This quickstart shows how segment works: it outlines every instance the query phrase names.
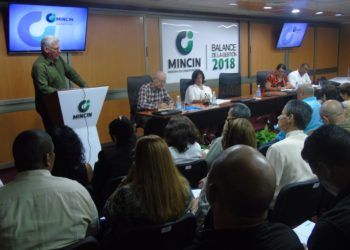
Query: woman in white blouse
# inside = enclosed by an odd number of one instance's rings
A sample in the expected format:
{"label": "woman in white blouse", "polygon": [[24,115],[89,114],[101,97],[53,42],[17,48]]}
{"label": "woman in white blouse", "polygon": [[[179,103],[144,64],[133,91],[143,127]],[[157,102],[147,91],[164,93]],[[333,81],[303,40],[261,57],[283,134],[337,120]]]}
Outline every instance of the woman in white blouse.
{"label": "woman in white blouse", "polygon": [[185,116],[180,115],[171,117],[165,129],[164,133],[165,139],[168,145],[175,164],[182,164],[192,162],[198,160],[202,158],[202,153],[200,144],[198,142],[200,138],[200,134],[198,130],[191,120]]}
{"label": "woman in white blouse", "polygon": [[212,91],[210,87],[204,85],[204,79],[205,81],[204,73],[200,70],[198,69],[193,72],[192,77],[192,84],[187,88],[185,96],[185,103],[188,104],[201,102],[206,101],[211,101],[212,97]]}

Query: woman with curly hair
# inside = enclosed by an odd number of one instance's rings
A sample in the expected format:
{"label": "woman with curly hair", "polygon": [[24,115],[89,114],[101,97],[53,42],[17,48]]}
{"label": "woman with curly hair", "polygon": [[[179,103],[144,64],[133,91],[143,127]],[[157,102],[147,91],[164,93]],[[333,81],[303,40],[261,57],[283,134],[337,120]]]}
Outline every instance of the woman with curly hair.
{"label": "woman with curly hair", "polygon": [[173,116],[169,121],[165,129],[164,135],[170,151],[173,158],[176,164],[181,164],[191,162],[202,158],[202,153],[200,144],[198,143],[200,136],[199,131],[190,119],[185,116],[180,115],[176,116]]}
{"label": "woman with curly hair", "polygon": [[54,144],[55,160],[54,166],[52,171],[52,175],[56,176],[65,177],[70,179],[75,180],[84,186],[89,185],[92,179],[93,175],[92,167],[85,161],[83,144],[78,136],[74,131],[74,130],[67,126],[56,127],[51,133],[51,136]]}

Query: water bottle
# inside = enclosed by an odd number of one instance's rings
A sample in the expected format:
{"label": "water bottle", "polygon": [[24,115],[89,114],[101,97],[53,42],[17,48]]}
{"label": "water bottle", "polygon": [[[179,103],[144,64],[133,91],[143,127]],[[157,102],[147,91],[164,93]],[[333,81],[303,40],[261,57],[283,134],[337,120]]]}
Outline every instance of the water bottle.
{"label": "water bottle", "polygon": [[212,93],[212,102],[211,100],[212,105],[217,105],[217,103],[216,94],[214,90]]}
{"label": "water bottle", "polygon": [[181,101],[180,96],[177,96],[176,103],[176,109],[181,110]]}
{"label": "water bottle", "polygon": [[257,87],[256,93],[256,97],[261,98],[261,88],[259,84]]}

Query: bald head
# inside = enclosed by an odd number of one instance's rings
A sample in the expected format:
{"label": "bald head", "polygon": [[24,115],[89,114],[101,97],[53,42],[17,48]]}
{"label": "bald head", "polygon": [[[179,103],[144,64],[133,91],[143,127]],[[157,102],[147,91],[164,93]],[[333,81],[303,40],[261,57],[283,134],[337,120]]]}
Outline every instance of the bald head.
{"label": "bald head", "polygon": [[153,81],[153,87],[156,87],[154,88],[160,89],[165,87],[166,79],[166,74],[162,71],[158,71],[154,74]]}
{"label": "bald head", "polygon": [[212,206],[215,218],[215,211],[219,213],[223,211],[233,217],[257,218],[264,220],[275,190],[276,181],[275,173],[272,167],[265,157],[255,149],[251,147],[243,145],[236,145],[225,150],[214,163],[208,176],[207,191],[207,197],[210,204]]}
{"label": "bald head", "polygon": [[321,117],[322,117],[326,124],[330,124],[335,125],[339,123],[344,121],[346,118],[344,112],[343,106],[342,105],[339,101],[335,100],[329,100],[325,102],[324,102],[321,107],[320,112]]}
{"label": "bald head", "polygon": [[19,134],[16,138],[13,144],[13,155],[16,167],[18,171],[22,171],[40,169],[47,169],[51,170],[54,160],[54,148],[53,143],[50,136],[45,132],[41,130],[28,130]]}
{"label": "bald head", "polygon": [[314,90],[311,84],[299,84],[297,90],[297,98],[298,100],[302,100],[309,97],[314,96]]}

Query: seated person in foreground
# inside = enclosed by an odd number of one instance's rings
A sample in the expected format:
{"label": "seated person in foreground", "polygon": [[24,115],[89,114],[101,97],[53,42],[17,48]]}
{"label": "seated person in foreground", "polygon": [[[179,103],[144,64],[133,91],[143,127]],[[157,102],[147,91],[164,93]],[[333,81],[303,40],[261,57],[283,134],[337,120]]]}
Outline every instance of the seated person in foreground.
{"label": "seated person in foreground", "polygon": [[288,80],[291,85],[294,89],[297,89],[299,84],[312,84],[312,82],[308,74],[309,66],[307,63],[302,63],[304,64],[300,65],[298,69],[289,73],[288,78]]}
{"label": "seated person in foreground", "polygon": [[320,114],[325,124],[330,125],[328,124],[337,125],[349,131],[350,133],[350,119],[345,116],[344,108],[343,107],[341,103],[335,100],[328,100],[322,104],[320,111]]}
{"label": "seated person in foreground", "polygon": [[164,133],[165,139],[169,147],[170,152],[175,163],[176,164],[182,164],[192,162],[198,160],[202,158],[202,152],[200,144],[198,142],[200,138],[200,134],[198,130],[191,120],[187,116],[178,115],[171,117],[165,129]]}
{"label": "seated person in foreground", "polygon": [[93,175],[93,171],[90,164],[86,163],[84,153],[85,151],[82,143],[80,139],[73,129],[65,125],[60,127],[54,128],[51,134],[52,140],[54,144],[55,157],[55,161],[54,166],[52,171],[52,175],[61,177],[65,177],[77,181],[84,186],[90,185]]}
{"label": "seated person in foreground", "polygon": [[178,171],[174,163],[167,145],[164,140],[155,135],[151,135],[140,138],[136,144],[135,157],[135,163],[131,168],[127,177],[107,201],[104,209],[104,213],[107,219],[112,226],[115,235],[117,236],[139,226],[163,224],[163,223],[176,220],[181,217],[190,210],[193,198],[190,187],[187,181]]}
{"label": "seated person in foreground", "polygon": [[[240,144],[247,145],[255,148],[257,147],[257,143],[256,139],[255,130],[253,126],[248,119],[242,118],[231,119],[227,120],[223,132],[222,143],[222,147],[224,150],[232,146]],[[195,214],[197,218],[197,225],[198,231],[203,230],[204,222],[210,208],[209,204],[206,197],[206,177],[203,181],[203,187],[200,193],[198,201],[198,208]]]}
{"label": "seated person in foreground", "polygon": [[350,133],[344,129],[334,125],[325,125],[318,129],[306,139],[302,154],[303,159],[307,161],[315,174],[317,175],[321,184],[325,189],[336,197],[334,207],[323,214],[318,220],[308,240],[307,247],[311,250],[347,250],[350,246]]}
{"label": "seated person in foreground", "polygon": [[172,108],[174,104],[172,99],[165,88],[166,80],[166,74],[161,71],[157,71],[154,76],[152,82],[144,84],[141,87],[138,94],[138,102],[137,109],[138,111]]}
{"label": "seated person in foreground", "polygon": [[266,86],[265,84],[266,91],[280,91],[284,88],[290,89],[293,88],[291,84],[288,81],[288,79],[286,75],[285,76],[286,66],[283,64],[278,64],[276,68],[275,72],[269,75],[266,80]]}
{"label": "seated person in foreground", "polygon": [[287,249],[304,249],[297,236],[290,228],[283,224],[266,222],[268,208],[274,193],[276,183],[274,170],[264,156],[255,149],[244,145],[238,145],[226,149],[218,158],[214,163],[208,175],[206,195],[210,204],[213,213],[214,223],[214,230],[209,230],[202,232],[200,241],[190,249],[221,249],[225,250],[234,249],[242,249],[249,250],[258,249],[262,250]]}
{"label": "seated person in foreground", "polygon": [[98,156],[98,160],[95,164],[94,171],[94,175],[92,183],[96,196],[100,197],[104,187],[111,179],[122,176],[127,175],[133,161],[133,157],[136,140],[136,136],[134,132],[133,126],[130,120],[127,117],[122,116],[112,121],[109,125],[109,133],[112,140],[113,144],[101,150]]}
{"label": "seated person in foreground", "polygon": [[0,249],[19,249],[23,250],[30,249],[59,249],[67,246],[84,239],[87,235],[96,233],[98,226],[98,216],[96,208],[87,190],[81,185],[75,181],[60,177],[55,177],[50,174],[55,158],[53,142],[48,134],[40,130],[29,130],[21,133],[17,136],[13,144],[13,156],[18,173],[15,179],[0,189]]}
{"label": "seated person in foreground", "polygon": [[276,173],[276,188],[274,198],[271,204],[272,209],[278,194],[283,187],[288,184],[307,180],[315,178],[315,176],[312,172],[309,165],[301,157],[301,152],[303,148],[304,142],[307,136],[303,131],[310,120],[312,112],[312,110],[308,104],[299,100],[290,100],[285,106],[281,114],[278,118],[278,125],[280,129],[286,133],[286,138],[270,146],[267,152],[266,157],[270,162]]}
{"label": "seated person in foreground", "polygon": [[205,101],[207,101],[211,102],[212,98],[212,91],[210,87],[204,85],[204,79],[205,81],[204,73],[200,70],[198,69],[193,72],[192,77],[191,85],[187,88],[185,95],[185,102],[186,104],[197,103]]}
{"label": "seated person in foreground", "polygon": [[343,101],[342,103],[344,107],[346,116],[349,118],[350,118],[350,83],[345,83],[341,85],[340,84],[339,90],[341,98],[342,96]]}
{"label": "seated person in foreground", "polygon": [[[242,103],[233,103],[232,106],[228,112],[227,118],[225,122],[224,128],[226,127],[227,129],[227,125],[226,125],[229,120],[232,120],[238,118],[247,118],[247,119],[251,117],[251,112],[249,108],[249,107]],[[205,160],[207,161],[208,166],[210,166],[223,150],[222,145],[222,141],[223,135],[213,140],[210,146],[209,151],[206,156]]]}

